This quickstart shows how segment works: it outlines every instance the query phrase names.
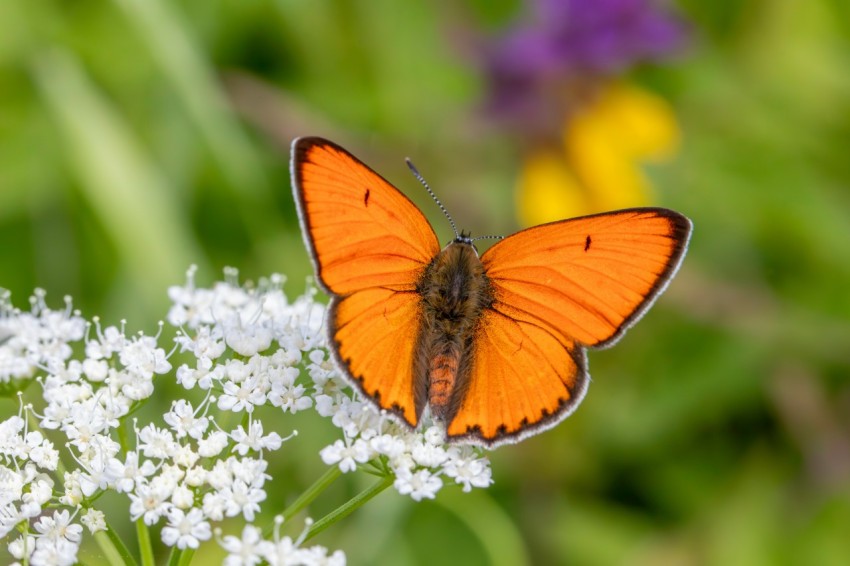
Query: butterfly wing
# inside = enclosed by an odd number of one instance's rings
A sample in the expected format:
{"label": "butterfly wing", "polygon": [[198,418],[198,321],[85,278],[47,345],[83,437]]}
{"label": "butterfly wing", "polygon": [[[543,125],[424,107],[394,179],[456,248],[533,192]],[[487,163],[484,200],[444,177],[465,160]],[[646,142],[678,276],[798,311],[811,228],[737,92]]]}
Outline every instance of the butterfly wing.
{"label": "butterfly wing", "polygon": [[495,300],[484,313],[478,327],[470,380],[459,408],[448,424],[448,435],[490,445],[514,441],[558,423],[580,404],[588,383],[584,347],[609,347],[648,309],[678,268],[687,246],[692,224],[686,217],[667,209],[646,208],[625,210],[557,222],[527,229],[498,242],[481,256]]}
{"label": "butterfly wing", "polygon": [[425,402],[424,394],[418,393],[413,379],[413,349],[419,325],[419,297],[415,290],[422,272],[439,250],[438,239],[421,211],[390,183],[336,144],[320,138],[300,138],[293,142],[292,153],[293,190],[306,245],[311,255],[320,285],[333,296],[329,311],[329,340],[338,363],[352,381],[381,408],[395,412],[412,426],[416,426]]}

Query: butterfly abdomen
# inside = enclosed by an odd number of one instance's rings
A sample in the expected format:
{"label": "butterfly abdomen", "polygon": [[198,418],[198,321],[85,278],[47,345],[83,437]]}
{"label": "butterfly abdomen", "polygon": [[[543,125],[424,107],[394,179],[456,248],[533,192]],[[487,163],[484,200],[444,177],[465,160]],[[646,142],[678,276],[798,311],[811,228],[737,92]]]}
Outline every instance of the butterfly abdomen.
{"label": "butterfly abdomen", "polygon": [[471,244],[455,241],[438,254],[427,268],[416,288],[422,299],[421,322],[417,347],[418,356],[414,361],[414,371],[418,388],[416,395],[417,406],[423,406],[426,401],[431,406],[432,416],[448,421],[457,410],[467,389],[474,333],[483,309],[492,303],[490,286],[479,258]]}

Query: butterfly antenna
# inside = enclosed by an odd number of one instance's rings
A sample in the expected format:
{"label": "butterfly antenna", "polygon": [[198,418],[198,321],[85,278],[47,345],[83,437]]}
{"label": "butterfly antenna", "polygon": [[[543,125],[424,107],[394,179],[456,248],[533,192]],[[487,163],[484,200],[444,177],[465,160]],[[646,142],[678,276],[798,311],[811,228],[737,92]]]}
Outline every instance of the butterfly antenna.
{"label": "butterfly antenna", "polygon": [[486,239],[497,239],[499,240],[504,238],[504,236],[498,235],[488,235],[486,236],[482,236],[476,237],[472,239],[474,241]]}
{"label": "butterfly antenna", "polygon": [[460,238],[461,237],[451,216],[432,190],[409,158],[405,159],[407,165],[413,174],[424,187],[446,217],[448,220],[455,234],[456,238]]}

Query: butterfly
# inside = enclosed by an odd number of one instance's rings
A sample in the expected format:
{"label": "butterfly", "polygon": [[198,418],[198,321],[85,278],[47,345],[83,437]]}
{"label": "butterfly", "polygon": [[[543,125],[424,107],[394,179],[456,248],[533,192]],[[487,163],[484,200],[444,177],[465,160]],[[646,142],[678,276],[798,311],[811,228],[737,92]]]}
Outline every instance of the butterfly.
{"label": "butterfly", "polygon": [[685,254],[693,224],[684,215],[662,208],[633,208],[534,226],[500,240],[479,256],[472,238],[462,233],[443,247],[420,209],[395,187],[340,146],[318,137],[302,137],[293,141],[291,168],[293,193],[306,246],[312,258],[319,286],[331,296],[326,327],[332,353],[343,374],[367,399],[414,429],[421,423],[426,405],[434,419],[443,423],[447,439],[492,447],[517,441],[558,424],[580,405],[589,384],[586,349],[611,346],[651,305],[676,272]]}

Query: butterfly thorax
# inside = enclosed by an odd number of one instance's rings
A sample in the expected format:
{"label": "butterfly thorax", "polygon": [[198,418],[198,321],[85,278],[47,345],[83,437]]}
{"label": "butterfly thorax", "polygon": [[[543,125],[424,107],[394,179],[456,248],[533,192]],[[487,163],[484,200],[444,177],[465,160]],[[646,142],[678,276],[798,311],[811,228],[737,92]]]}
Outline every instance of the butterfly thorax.
{"label": "butterfly thorax", "polygon": [[448,421],[458,409],[468,385],[475,332],[483,310],[491,305],[493,300],[489,282],[477,253],[471,244],[463,241],[455,241],[442,250],[426,268],[417,286],[422,304],[417,347],[419,354],[414,361],[415,383],[421,384],[414,395],[418,413],[427,401],[435,417]]}

